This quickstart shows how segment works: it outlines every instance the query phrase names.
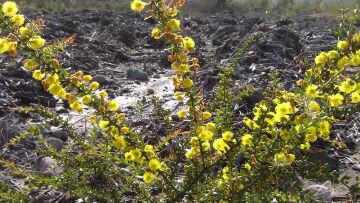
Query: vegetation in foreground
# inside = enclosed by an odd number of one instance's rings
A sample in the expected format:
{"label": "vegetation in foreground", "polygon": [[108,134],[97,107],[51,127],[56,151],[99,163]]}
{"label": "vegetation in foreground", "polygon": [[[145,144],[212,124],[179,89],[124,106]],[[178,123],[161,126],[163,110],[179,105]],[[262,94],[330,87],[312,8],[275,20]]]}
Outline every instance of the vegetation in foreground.
{"label": "vegetation in foreground", "polygon": [[[169,54],[168,59],[174,72],[172,79],[175,87],[174,95],[183,106],[176,116],[164,115],[164,122],[168,123],[167,136],[156,143],[149,143],[129,125],[125,114],[119,111],[119,101],[110,98],[105,90],[101,90],[98,83],[81,71],[71,72],[63,66],[57,57],[75,40],[73,36],[49,44],[40,36],[44,23],[40,20],[26,21],[15,3],[11,1],[1,4],[0,23],[3,35],[0,41],[0,53],[13,57],[26,56],[23,65],[44,88],[54,96],[67,102],[72,110],[82,114],[85,105],[94,109],[95,113],[88,118],[93,125],[91,132],[85,136],[51,110],[41,106],[22,107],[19,111],[39,115],[45,122],[32,125],[8,144],[13,144],[28,136],[36,136],[43,145],[38,146],[39,154],[54,157],[63,170],[58,175],[50,176],[39,175],[5,160],[1,160],[1,167],[7,169],[9,175],[16,177],[26,177],[26,185],[20,191],[0,182],[0,200],[6,202],[35,202],[34,192],[41,189],[56,190],[65,193],[68,199],[81,199],[88,202],[120,202],[130,199],[137,201],[155,202],[268,202],[275,199],[279,202],[289,202],[309,201],[314,195],[303,190],[302,178],[314,180],[330,180],[336,183],[346,184],[346,179],[339,180],[337,174],[324,165],[310,158],[311,153],[323,150],[320,141],[327,146],[344,147],[342,143],[332,136],[332,125],[350,118],[353,113],[359,111],[360,93],[359,74],[357,70],[360,63],[360,34],[355,33],[354,23],[358,16],[356,9],[349,17],[344,16],[337,32],[339,40],[332,50],[318,54],[302,79],[297,82],[297,88],[290,92],[283,89],[277,74],[273,72],[273,83],[263,91],[263,100],[256,105],[251,116],[241,118],[243,122],[242,127],[235,127],[232,107],[234,103],[250,93],[252,89],[246,88],[238,96],[231,92],[233,67],[237,65],[241,52],[222,71],[215,98],[211,102],[205,101],[196,79],[200,69],[199,60],[193,56],[196,49],[195,41],[189,36],[184,36],[181,29],[181,21],[176,17],[186,1],[180,0],[167,2],[154,0],[149,2],[134,0],[131,4],[131,9],[137,12],[144,12],[157,23],[151,32],[152,38],[167,41]],[[42,134],[42,128],[53,124],[71,132],[72,142],[59,152],[47,145]],[[359,187],[358,183],[349,186],[352,200],[357,201]],[[255,38],[250,37],[245,43],[251,43]]]}

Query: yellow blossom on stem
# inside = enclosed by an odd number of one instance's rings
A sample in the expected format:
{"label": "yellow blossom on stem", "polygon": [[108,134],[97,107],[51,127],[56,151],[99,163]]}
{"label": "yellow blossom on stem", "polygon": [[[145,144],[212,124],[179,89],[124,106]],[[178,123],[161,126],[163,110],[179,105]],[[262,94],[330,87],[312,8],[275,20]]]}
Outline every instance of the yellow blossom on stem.
{"label": "yellow blossom on stem", "polygon": [[120,130],[121,133],[125,135],[127,135],[130,131],[131,130],[127,127],[122,127]]}
{"label": "yellow blossom on stem", "polygon": [[160,169],[161,168],[161,164],[160,161],[159,161],[156,159],[151,159],[149,162],[148,167],[150,170],[155,172],[156,171]]}
{"label": "yellow blossom on stem", "polygon": [[226,153],[227,150],[231,148],[227,145],[227,143],[222,139],[216,139],[213,143],[213,148],[219,153]]}
{"label": "yellow blossom on stem", "polygon": [[28,70],[32,70],[36,68],[39,64],[37,63],[35,59],[26,59],[23,64],[24,68]]}
{"label": "yellow blossom on stem", "polygon": [[147,3],[140,0],[133,0],[131,4],[131,8],[134,12],[135,11],[139,12],[143,10],[147,4]]}
{"label": "yellow blossom on stem", "polygon": [[231,131],[227,131],[223,133],[222,132],[222,136],[223,140],[228,141],[232,141],[233,137],[233,133]]}
{"label": "yellow blossom on stem", "polygon": [[251,165],[247,163],[244,165],[244,168],[249,171],[251,171]]}
{"label": "yellow blossom on stem", "polygon": [[339,90],[342,92],[347,93],[345,94],[349,94],[354,91],[355,91],[356,87],[356,82],[350,79],[345,80],[347,81],[342,82],[340,86],[339,85]]}
{"label": "yellow blossom on stem", "polygon": [[321,121],[319,124],[319,133],[323,138],[328,139],[331,131],[331,125],[328,121],[324,120],[326,121]]}
{"label": "yellow blossom on stem", "polygon": [[70,108],[80,113],[83,111],[83,106],[80,102],[76,101],[77,102],[74,102],[70,104]]}
{"label": "yellow blossom on stem", "polygon": [[317,139],[317,131],[315,127],[313,126],[312,126],[310,127],[306,130],[307,135],[306,133],[305,137],[305,141],[311,143],[311,142],[315,142]]}
{"label": "yellow blossom on stem", "polygon": [[193,84],[193,81],[191,79],[187,78],[186,77],[183,81],[183,84],[184,88],[188,89],[192,88]]}
{"label": "yellow blossom on stem", "polygon": [[340,107],[338,106],[342,105],[344,98],[342,95],[338,93],[339,94],[328,96],[329,105],[332,107]]}
{"label": "yellow blossom on stem", "polygon": [[90,75],[84,75],[83,78],[82,78],[84,82],[89,82],[94,78]]}
{"label": "yellow blossom on stem", "polygon": [[99,88],[99,83],[95,81],[94,80],[91,84],[90,82],[89,88],[93,90],[95,90]]}
{"label": "yellow blossom on stem", "polygon": [[275,108],[276,114],[283,116],[286,115],[295,113],[294,112],[294,111],[293,107],[290,102],[286,102],[278,104]]}
{"label": "yellow blossom on stem", "polygon": [[15,14],[17,15],[12,16],[11,21],[15,25],[19,27],[23,25],[25,21],[25,19],[23,15]]}
{"label": "yellow blossom on stem", "polygon": [[212,114],[210,112],[206,111],[204,112],[203,112],[202,116],[204,120],[207,120],[211,118],[212,116]]}
{"label": "yellow blossom on stem", "polygon": [[167,22],[166,29],[168,32],[172,32],[176,31],[180,29],[180,20],[176,19],[171,19]]}
{"label": "yellow blossom on stem", "polygon": [[339,41],[337,44],[337,48],[342,51],[346,50],[347,49],[349,45],[347,41]]}
{"label": "yellow blossom on stem", "polygon": [[315,64],[319,65],[320,64],[324,64],[326,62],[327,58],[327,54],[324,52],[321,53],[317,56],[315,58]]}
{"label": "yellow blossom on stem", "polygon": [[1,38],[0,41],[0,54],[1,54],[8,51],[9,47],[9,43],[7,39],[5,38]]}
{"label": "yellow blossom on stem", "polygon": [[151,32],[151,37],[155,39],[160,39],[161,37],[161,32],[159,28],[154,28]]}
{"label": "yellow blossom on stem", "polygon": [[45,77],[45,73],[42,73],[41,70],[35,70],[33,73],[32,77],[37,80],[41,80]]}
{"label": "yellow blossom on stem", "polygon": [[99,128],[102,130],[105,130],[108,126],[110,123],[108,120],[100,120],[98,126],[99,124]]}
{"label": "yellow blossom on stem", "polygon": [[206,129],[213,132],[214,130],[215,132],[216,127],[215,123],[210,122],[206,124],[205,127]]}
{"label": "yellow blossom on stem", "polygon": [[42,37],[38,36],[32,36],[34,37],[30,38],[29,43],[29,47],[34,50],[38,49],[45,45],[46,41]]}
{"label": "yellow blossom on stem", "polygon": [[89,118],[89,122],[91,123],[95,123],[96,121],[96,116],[95,115],[91,115]]}
{"label": "yellow blossom on stem", "polygon": [[183,40],[183,42],[185,49],[187,49],[189,53],[194,53],[195,49],[195,43],[193,39],[189,37],[185,37]]}
{"label": "yellow blossom on stem", "polygon": [[89,95],[84,95],[82,98],[82,102],[86,105],[90,104],[92,100],[91,96]]}
{"label": "yellow blossom on stem", "polygon": [[359,103],[360,101],[360,96],[359,91],[356,91],[352,93],[351,96],[351,102],[354,103]]}
{"label": "yellow blossom on stem", "polygon": [[120,106],[119,101],[117,100],[110,100],[112,101],[108,101],[107,106],[107,107],[109,111],[114,111],[112,112],[117,111],[118,111],[118,110]]}
{"label": "yellow blossom on stem", "polygon": [[120,151],[122,151],[127,147],[127,143],[125,139],[122,137],[116,136],[114,140],[113,144],[116,148],[117,149]]}
{"label": "yellow blossom on stem", "polygon": [[315,85],[311,84],[307,86],[305,92],[306,96],[313,99],[313,98],[317,98],[319,93],[318,91],[318,87]]}
{"label": "yellow blossom on stem", "polygon": [[249,147],[253,145],[252,140],[253,136],[250,134],[246,134],[242,136],[241,141],[242,146],[247,147]]}
{"label": "yellow blossom on stem", "polygon": [[16,3],[12,1],[9,1],[5,2],[2,6],[2,11],[5,15],[6,16],[11,17],[18,13],[18,7]]}
{"label": "yellow blossom on stem", "polygon": [[155,177],[156,176],[152,173],[150,172],[145,172],[143,175],[143,180],[146,184],[150,184],[154,181]]}
{"label": "yellow blossom on stem", "polygon": [[320,105],[315,101],[310,101],[308,104],[308,108],[310,112],[315,113],[319,113],[321,109],[320,110]]}
{"label": "yellow blossom on stem", "polygon": [[187,112],[187,111],[183,109],[184,110],[180,110],[177,114],[178,117],[181,118],[186,118],[188,113]]}

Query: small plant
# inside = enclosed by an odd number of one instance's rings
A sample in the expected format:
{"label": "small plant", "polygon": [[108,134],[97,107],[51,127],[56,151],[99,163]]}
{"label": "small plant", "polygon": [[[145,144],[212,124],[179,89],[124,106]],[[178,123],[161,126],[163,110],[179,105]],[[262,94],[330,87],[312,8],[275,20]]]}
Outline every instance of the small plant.
{"label": "small plant", "polygon": [[[311,158],[311,154],[322,151],[321,145],[317,144],[320,140],[330,146],[339,141],[332,139],[332,124],[345,119],[353,112],[359,111],[360,93],[359,74],[348,74],[347,69],[356,69],[360,64],[360,34],[354,34],[343,40],[339,41],[334,49],[320,54],[315,57],[314,63],[306,72],[304,79],[298,81],[296,89],[292,92],[281,89],[278,79],[263,91],[263,100],[256,104],[251,114],[244,116],[232,115],[233,104],[251,91],[248,87],[238,96],[234,95],[231,89],[232,82],[232,66],[236,65],[244,51],[240,48],[239,52],[219,76],[220,81],[216,93],[216,97],[210,103],[205,99],[196,79],[200,70],[199,60],[193,56],[197,46],[191,37],[182,35],[181,22],[177,16],[186,0],[152,0],[148,2],[133,0],[130,8],[136,12],[147,11],[148,18],[154,19],[157,24],[150,33],[153,38],[166,41],[168,45],[169,57],[174,74],[172,78],[175,88],[174,97],[184,105],[172,118],[161,106],[157,99],[152,100],[158,115],[164,119],[167,135],[155,142],[151,142],[129,125],[124,113],[119,111],[119,102],[108,97],[106,90],[101,90],[97,82],[92,81],[92,77],[80,71],[74,72],[64,69],[57,58],[69,44],[75,40],[74,36],[48,44],[41,36],[44,21],[36,20],[25,24],[25,17],[19,13],[17,5],[10,1],[1,4],[0,21],[3,36],[0,40],[0,52],[13,57],[21,55],[26,57],[23,65],[44,88],[54,96],[67,102],[72,110],[82,114],[85,106],[94,110],[94,114],[89,116],[88,120],[92,127],[85,136],[51,110],[41,106],[23,107],[19,111],[35,114],[42,118],[45,122],[31,126],[12,141],[10,145],[30,135],[37,136],[41,143],[38,147],[38,153],[55,159],[62,170],[59,175],[48,177],[33,175],[28,171],[4,160],[0,161],[2,167],[15,174],[28,177],[27,188],[17,191],[0,181],[0,201],[33,202],[38,201],[32,192],[44,188],[61,191],[69,198],[75,199],[80,198],[87,202],[123,202],[129,200],[144,202],[268,202],[275,199],[279,202],[291,202],[310,201],[313,195],[303,192],[302,178],[317,180],[336,180],[328,167]],[[55,125],[70,132],[72,141],[63,149],[59,151],[47,145],[42,134],[43,128]],[[351,192],[357,200],[358,185],[352,185]],[[257,37],[252,35],[244,46],[245,48]]]}

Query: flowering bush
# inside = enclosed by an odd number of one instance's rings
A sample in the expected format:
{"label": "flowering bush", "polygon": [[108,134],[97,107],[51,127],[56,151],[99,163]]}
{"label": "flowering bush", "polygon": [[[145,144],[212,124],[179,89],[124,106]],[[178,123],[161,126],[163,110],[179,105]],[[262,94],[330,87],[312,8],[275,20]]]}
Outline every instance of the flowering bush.
{"label": "flowering bush", "polygon": [[[174,72],[172,79],[175,89],[174,95],[178,101],[184,104],[183,109],[177,112],[177,117],[185,123],[183,127],[174,131],[155,144],[150,144],[127,123],[125,114],[119,111],[119,102],[108,97],[106,90],[101,90],[97,82],[92,81],[92,76],[84,74],[82,71],[72,72],[65,69],[57,58],[67,46],[74,41],[74,36],[48,44],[40,35],[44,24],[40,19],[25,24],[25,19],[14,2],[9,1],[1,4],[0,25],[4,35],[0,40],[0,52],[13,57],[25,55],[23,67],[32,73],[34,79],[39,81],[44,88],[54,96],[67,102],[72,110],[81,113],[86,105],[96,111],[88,118],[93,127],[91,133],[85,138],[70,125],[50,110],[40,106],[24,107],[20,111],[36,113],[48,122],[34,125],[13,140],[15,142],[31,134],[44,141],[41,129],[46,125],[54,123],[71,132],[73,142],[59,152],[52,148],[38,146],[42,154],[56,158],[63,170],[58,176],[46,177],[33,174],[4,160],[0,162],[2,166],[21,173],[28,177],[28,186],[19,192],[0,182],[0,201],[35,201],[32,191],[45,187],[66,193],[68,198],[80,198],[89,202],[124,202],[130,197],[135,201],[158,202],[269,202],[274,199],[280,202],[291,202],[308,201],[312,195],[303,191],[302,178],[317,179],[334,177],[327,166],[312,159],[310,155],[322,150],[316,143],[321,140],[329,145],[340,146],[340,142],[331,137],[332,124],[348,117],[351,113],[359,110],[360,94],[359,74],[349,74],[347,70],[357,68],[360,64],[360,34],[349,33],[346,40],[340,40],[334,49],[316,56],[314,64],[307,70],[304,79],[297,81],[298,87],[292,92],[283,90],[277,80],[263,92],[264,99],[255,106],[251,115],[242,119],[242,127],[235,127],[231,109],[234,101],[247,94],[250,90],[244,90],[237,99],[231,91],[232,81],[232,67],[223,68],[215,99],[211,104],[205,101],[195,79],[199,73],[199,60],[193,56],[196,46],[193,38],[182,35],[181,22],[176,16],[186,0],[153,0],[149,2],[134,0],[131,4],[131,9],[137,12],[147,11],[148,17],[158,22],[151,32],[151,38],[165,40],[169,46],[169,61]],[[172,152],[165,154],[160,152],[170,148]],[[229,64],[235,67],[236,60]],[[102,136],[98,137],[98,132],[103,132]],[[172,121],[171,128],[177,125]]]}

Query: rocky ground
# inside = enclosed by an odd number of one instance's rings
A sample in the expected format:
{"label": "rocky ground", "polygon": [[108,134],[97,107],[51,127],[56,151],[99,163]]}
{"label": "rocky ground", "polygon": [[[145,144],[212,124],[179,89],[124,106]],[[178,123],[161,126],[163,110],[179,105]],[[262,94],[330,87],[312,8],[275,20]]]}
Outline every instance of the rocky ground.
{"label": "rocky ground", "polygon": [[[97,81],[105,88],[109,90],[110,95],[119,99],[123,110],[136,121],[137,126],[147,124],[150,118],[138,115],[135,106],[152,96],[160,97],[166,104],[170,111],[175,111],[176,107],[172,97],[172,86],[168,79],[172,72],[167,61],[167,53],[162,50],[166,46],[163,42],[155,41],[148,36],[151,28],[155,26],[154,22],[142,20],[145,17],[132,13],[123,13],[84,11],[64,13],[40,12],[26,11],[25,13],[30,19],[41,18],[45,20],[46,27],[44,31],[44,36],[48,41],[76,34],[77,38],[74,44],[66,50],[62,60],[66,67],[92,74]],[[314,55],[323,50],[329,50],[336,41],[331,31],[336,27],[335,19],[312,16],[301,16],[291,19],[273,19],[254,17],[235,16],[227,12],[223,12],[208,16],[182,16],[183,20],[184,32],[195,39],[198,48],[196,55],[201,59],[202,67],[199,80],[202,84],[206,95],[211,95],[213,89],[217,82],[217,75],[219,71],[219,66],[226,65],[228,61],[237,51],[246,37],[255,32],[260,32],[259,39],[255,42],[241,59],[241,66],[235,67],[235,79],[234,90],[248,84],[256,88],[264,87],[269,81],[267,74],[271,71],[278,70],[282,75],[285,81],[284,89],[291,89],[295,81],[302,76],[306,62],[311,60]],[[29,121],[37,121],[31,118],[12,113],[12,108],[36,103],[51,107],[63,115],[72,116],[77,123],[83,118],[78,115],[70,114],[66,107],[57,101],[44,91],[38,83],[31,79],[31,75],[22,69],[20,64],[8,61],[6,57],[2,56],[0,67],[0,132],[0,154],[1,159],[11,160],[32,170],[41,171],[48,160],[38,158],[34,151],[37,145],[36,141],[29,138],[11,147],[1,147],[12,137],[25,127]],[[354,122],[341,127],[335,134],[348,143],[351,149],[325,154],[319,157],[340,170],[355,176],[360,168],[358,164],[360,157],[357,153],[359,135],[357,131],[357,123],[355,118]],[[46,134],[49,143],[54,143],[61,148],[67,141],[67,133],[57,129],[49,129]],[[329,185],[325,185],[326,189],[325,196],[330,194],[334,197],[344,195],[339,193],[339,189],[331,190]],[[17,184],[0,171],[0,179],[13,184]],[[258,100],[255,96],[245,101],[250,106]],[[154,136],[161,134],[160,130],[154,130]]]}

